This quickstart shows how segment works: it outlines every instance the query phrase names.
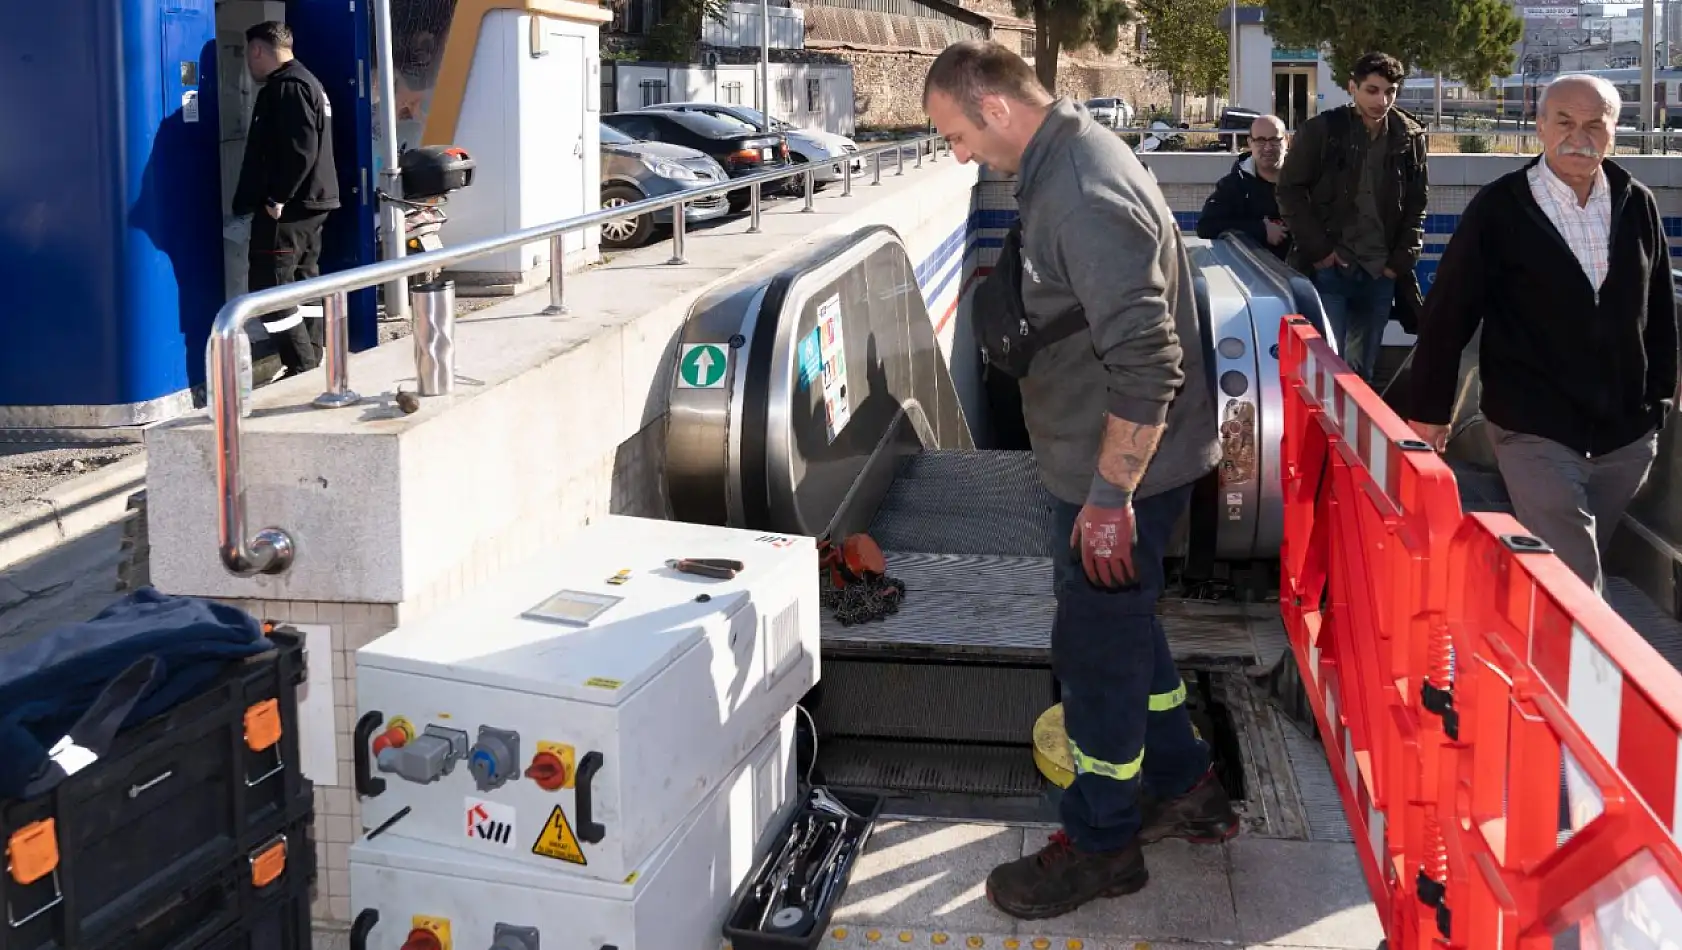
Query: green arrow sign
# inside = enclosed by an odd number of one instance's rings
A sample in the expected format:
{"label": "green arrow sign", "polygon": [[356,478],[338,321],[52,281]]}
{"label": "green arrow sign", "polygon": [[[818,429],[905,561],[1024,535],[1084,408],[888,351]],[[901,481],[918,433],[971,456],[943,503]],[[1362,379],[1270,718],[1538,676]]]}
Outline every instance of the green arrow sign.
{"label": "green arrow sign", "polygon": [[680,388],[712,389],[722,387],[727,363],[727,356],[724,347],[714,344],[697,344],[683,346],[678,366]]}

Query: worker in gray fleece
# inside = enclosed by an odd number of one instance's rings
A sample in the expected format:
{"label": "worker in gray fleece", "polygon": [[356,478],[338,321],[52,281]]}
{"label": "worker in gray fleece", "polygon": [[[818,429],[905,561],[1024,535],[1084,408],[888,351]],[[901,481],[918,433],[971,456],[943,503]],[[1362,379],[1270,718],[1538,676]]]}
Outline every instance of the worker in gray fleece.
{"label": "worker in gray fleece", "polygon": [[1165,585],[1164,558],[1173,530],[1189,506],[1193,484],[1215,469],[1220,455],[1212,384],[1205,367],[1190,264],[1172,214],[1149,172],[1116,134],[1097,125],[1080,106],[1050,96],[1021,57],[994,42],[966,41],[947,47],[928,70],[923,107],[958,159],[1016,175],[1021,225],[1021,306],[1035,333],[1084,312],[1086,333],[1045,334],[1021,381],[1023,412],[1043,483],[1058,500],[1059,537],[1069,537],[1069,550],[1057,560],[1052,663],[1062,686],[1065,722],[1077,777],[1060,801],[1063,829],[1038,853],[997,867],[987,879],[987,895],[1002,911],[1025,920],[1063,915],[1092,900],[1136,892],[1148,881],[1141,845],[1170,836],[1214,844],[1235,835],[1239,824],[1185,708],[1186,693],[1154,609]]}

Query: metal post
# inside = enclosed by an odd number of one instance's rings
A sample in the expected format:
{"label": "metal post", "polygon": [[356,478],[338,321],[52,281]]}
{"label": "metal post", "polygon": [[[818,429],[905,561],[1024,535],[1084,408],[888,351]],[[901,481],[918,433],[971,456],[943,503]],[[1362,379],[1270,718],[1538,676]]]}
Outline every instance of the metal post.
{"label": "metal post", "polygon": [[1434,85],[1434,126],[1441,128],[1443,116],[1443,80],[1442,73],[1438,72],[1435,76]]}
{"label": "metal post", "polygon": [[[905,170],[904,155],[904,146],[900,145],[895,148],[896,160],[896,176],[903,176]],[[918,144],[916,147],[921,148]]]}
{"label": "metal post", "polygon": [[413,333],[419,395],[425,396],[445,395],[453,391],[455,379],[454,337],[455,327],[455,298],[454,281],[443,278],[413,288]]}
{"label": "metal post", "polygon": [[872,185],[876,186],[881,184],[882,152],[879,150],[873,153],[873,176]]}
{"label": "metal post", "polygon": [[921,141],[915,144],[916,152],[916,167],[920,169],[923,165],[925,147],[925,143]]}
{"label": "metal post", "polygon": [[565,234],[560,234],[551,238],[550,289],[550,303],[543,313],[554,315],[562,315],[568,312],[564,297],[565,269]]}
{"label": "metal post", "polygon": [[362,398],[349,388],[348,357],[348,295],[342,292],[327,295],[323,301],[325,319],[323,365],[327,381],[327,389],[313,400],[313,406],[326,409],[340,408],[356,404]]}
{"label": "metal post", "polygon": [[747,233],[759,233],[761,229],[761,184],[756,182],[750,186],[750,226]]}
{"label": "metal post", "polygon": [[761,0],[760,5],[761,26],[760,35],[759,92],[759,108],[763,121],[763,131],[768,132],[772,129],[771,123],[770,100],[768,89],[770,36],[768,0]]}
{"label": "metal post", "polygon": [[[1641,132],[1650,133],[1655,127],[1654,121],[1656,104],[1654,93],[1655,43],[1655,0],[1644,0],[1643,9],[1640,69],[1640,109],[1638,123]],[[1652,136],[1646,133],[1642,138],[1641,154],[1652,154]]]}
{"label": "metal post", "polygon": [[844,163],[843,170],[844,179],[842,197],[850,197],[852,193],[852,180],[853,176],[852,167],[852,160],[850,159]]}
{"label": "metal post", "polygon": [[[390,0],[373,0],[378,103],[377,138],[383,192],[396,197],[403,197],[398,153],[393,35]],[[377,201],[384,255],[385,260],[397,260],[406,256],[406,230],[403,208],[384,200]],[[406,280],[399,278],[384,284],[384,298],[388,320],[406,319],[409,315]]]}
{"label": "metal post", "polygon": [[1239,72],[1240,58],[1238,36],[1237,0],[1229,0],[1228,14],[1229,18],[1229,76],[1228,105],[1234,107],[1239,107]]}
{"label": "metal post", "polygon": [[803,213],[809,213],[814,212],[815,174],[809,167],[804,176],[804,202]]}
{"label": "metal post", "polygon": [[677,265],[685,264],[685,235],[686,229],[685,204],[681,202],[672,207],[673,221],[673,229],[672,240],[673,256],[669,259],[668,264]]}

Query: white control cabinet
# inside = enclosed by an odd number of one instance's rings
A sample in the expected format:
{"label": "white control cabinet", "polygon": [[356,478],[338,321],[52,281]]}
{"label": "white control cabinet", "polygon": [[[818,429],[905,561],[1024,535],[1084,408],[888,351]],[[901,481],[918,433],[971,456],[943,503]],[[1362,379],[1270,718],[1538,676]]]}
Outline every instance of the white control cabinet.
{"label": "white control cabinet", "polygon": [[[377,840],[414,839],[531,868],[618,883],[625,881],[811,688],[819,678],[817,553],[812,539],[610,515],[417,623],[401,627],[360,650],[357,659],[358,722],[353,750],[365,829],[383,828]],[[739,561],[744,568],[730,580],[696,576],[671,566],[681,558]]]}
{"label": "white control cabinet", "polygon": [[401,947],[420,930],[449,940],[426,941],[424,932],[416,946],[452,946],[458,950],[717,950],[731,897],[773,843],[770,836],[798,803],[794,762],[795,713],[790,712],[749,757],[719,782],[647,861],[622,881],[606,882],[391,835],[364,840],[350,847],[351,914],[368,950]]}

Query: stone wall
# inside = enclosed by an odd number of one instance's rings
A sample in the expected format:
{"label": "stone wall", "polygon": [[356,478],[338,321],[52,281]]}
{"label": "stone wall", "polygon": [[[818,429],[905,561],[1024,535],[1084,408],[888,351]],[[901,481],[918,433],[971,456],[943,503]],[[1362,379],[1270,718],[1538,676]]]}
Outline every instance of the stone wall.
{"label": "stone wall", "polygon": [[837,53],[853,67],[856,127],[886,128],[927,125],[921,103],[921,93],[924,76],[933,58],[933,54],[914,52],[866,52],[849,51]]}

